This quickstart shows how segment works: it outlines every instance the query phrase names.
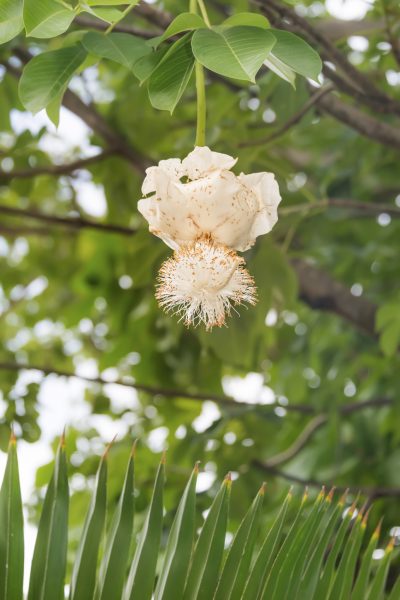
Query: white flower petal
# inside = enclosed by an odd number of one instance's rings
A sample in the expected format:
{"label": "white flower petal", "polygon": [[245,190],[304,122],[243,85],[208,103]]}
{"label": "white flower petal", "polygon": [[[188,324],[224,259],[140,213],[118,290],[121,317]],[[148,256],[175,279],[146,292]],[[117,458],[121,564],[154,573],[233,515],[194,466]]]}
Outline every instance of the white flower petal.
{"label": "white flower petal", "polygon": [[246,174],[240,174],[239,178],[242,183],[256,195],[258,202],[258,211],[255,216],[253,224],[250,231],[249,237],[254,240],[260,235],[270,232],[278,219],[277,208],[281,200],[279,191],[279,187],[273,174],[271,173],[261,172],[263,173]]}
{"label": "white flower petal", "polygon": [[182,162],[182,167],[186,175],[192,180],[203,177],[218,169],[221,170],[230,170],[236,163],[238,159],[225,154],[212,151],[206,146],[201,147],[197,146]]}
{"label": "white flower petal", "polygon": [[[273,174],[269,173],[241,174],[237,176],[228,169],[237,161],[230,156],[213,152],[208,147],[198,147],[181,162],[177,159],[162,160],[158,166],[149,168],[143,186],[143,193],[154,193],[150,197],[139,201],[139,210],[149,223],[150,231],[159,237],[169,246],[175,250],[199,239],[212,238],[215,242],[240,251],[245,251],[254,244],[256,237],[270,231],[277,220],[277,207],[281,199],[277,182]],[[180,180],[186,175],[190,180],[184,183]]]}
{"label": "white flower petal", "polygon": [[161,170],[165,173],[170,176],[173,181],[178,181],[183,175],[182,164],[180,159],[176,158],[172,158],[165,160],[161,160],[157,166],[153,166],[146,169],[146,176],[143,182],[142,189],[142,193],[146,195],[155,191],[156,189],[156,180],[157,174]]}

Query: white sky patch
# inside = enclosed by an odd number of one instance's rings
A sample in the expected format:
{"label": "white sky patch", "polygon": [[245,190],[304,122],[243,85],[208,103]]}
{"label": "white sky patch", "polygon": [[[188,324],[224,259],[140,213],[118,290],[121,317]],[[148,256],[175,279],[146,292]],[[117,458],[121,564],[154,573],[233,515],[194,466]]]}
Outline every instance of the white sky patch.
{"label": "white sky patch", "polygon": [[366,14],[373,4],[373,1],[363,0],[326,0],[326,8],[329,13],[337,19],[346,20],[358,20],[364,18]]}
{"label": "white sky patch", "polygon": [[201,433],[207,430],[216,420],[220,418],[221,414],[217,406],[214,402],[204,402],[202,406],[202,411],[200,415],[192,422],[192,426],[197,433]]}
{"label": "white sky patch", "polygon": [[269,387],[264,384],[264,379],[262,374],[250,372],[245,377],[233,376],[224,376],[222,383],[225,394],[231,396],[237,400],[243,402],[250,404],[273,404],[276,400],[274,391]]}
{"label": "white sky patch", "polygon": [[368,49],[369,45],[368,39],[366,37],[360,36],[350,36],[347,41],[351,49],[360,52],[364,52]]}
{"label": "white sky patch", "polygon": [[94,217],[104,217],[107,213],[107,204],[103,186],[94,184],[93,182],[80,179],[73,179],[72,184],[75,190],[78,204],[86,213]]}

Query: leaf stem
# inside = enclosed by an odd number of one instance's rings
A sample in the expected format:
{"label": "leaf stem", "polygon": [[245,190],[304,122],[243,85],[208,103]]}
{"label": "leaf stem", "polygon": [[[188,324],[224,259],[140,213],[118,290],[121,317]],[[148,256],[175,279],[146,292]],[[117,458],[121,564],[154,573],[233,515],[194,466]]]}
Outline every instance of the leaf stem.
{"label": "leaf stem", "polygon": [[196,78],[197,108],[197,116],[196,137],[195,146],[206,146],[206,105],[205,82],[203,66],[196,60],[195,70]]}
{"label": "leaf stem", "polygon": [[[195,63],[196,89],[197,99],[197,116],[196,133],[195,146],[206,146],[206,98],[205,85],[204,68],[197,60]],[[190,0],[189,8],[190,12],[197,14],[199,6],[204,20],[209,28],[211,26],[203,0]]]}
{"label": "leaf stem", "polygon": [[104,31],[105,35],[106,35],[112,31],[116,25],[126,17],[129,13],[138,3],[138,1],[134,1],[129,5],[128,5],[122,13],[119,19],[116,21],[110,24],[108,28]]}
{"label": "leaf stem", "polygon": [[200,9],[201,14],[206,24],[210,29],[211,25],[207,12],[205,5],[204,0],[197,0],[197,3]]}

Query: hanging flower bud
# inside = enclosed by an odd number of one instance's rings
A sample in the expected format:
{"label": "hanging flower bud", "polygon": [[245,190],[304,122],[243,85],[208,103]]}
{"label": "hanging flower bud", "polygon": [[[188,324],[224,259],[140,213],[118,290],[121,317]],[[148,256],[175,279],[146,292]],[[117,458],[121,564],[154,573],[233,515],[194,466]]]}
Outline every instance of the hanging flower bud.
{"label": "hanging flower bud", "polygon": [[226,316],[230,315],[232,306],[244,303],[256,304],[256,290],[253,279],[245,268],[243,258],[239,257],[236,252],[224,246],[214,243],[210,238],[202,238],[179,249],[175,252],[173,257],[164,262],[160,270],[156,296],[161,306],[168,312],[172,312],[179,315],[186,325],[197,325],[204,322],[208,331],[215,326],[221,326],[225,324]]}
{"label": "hanging flower bud", "polygon": [[211,151],[208,147],[197,147],[184,160],[174,159],[160,161],[159,165],[148,168],[141,192],[147,196],[138,202],[139,210],[149,223],[151,232],[159,237],[170,247],[175,250],[205,236],[210,236],[215,242],[240,251],[245,251],[253,245],[257,236],[270,232],[277,220],[277,207],[281,199],[277,182],[273,174],[267,173],[241,174],[237,176],[230,170],[238,160],[227,155]]}

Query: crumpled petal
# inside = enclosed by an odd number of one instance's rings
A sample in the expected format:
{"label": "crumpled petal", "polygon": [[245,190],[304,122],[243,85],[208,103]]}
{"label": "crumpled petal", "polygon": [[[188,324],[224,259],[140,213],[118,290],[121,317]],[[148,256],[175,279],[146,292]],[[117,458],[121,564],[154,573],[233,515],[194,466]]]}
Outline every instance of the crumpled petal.
{"label": "crumpled petal", "polygon": [[[181,163],[178,158],[159,162],[158,166],[148,168],[142,191],[146,194],[153,192],[152,196],[140,200],[138,206],[139,210],[149,223],[149,230],[159,237],[174,250],[202,238],[209,238],[215,242],[236,250],[245,251],[254,244],[256,237],[270,231],[277,220],[277,207],[281,199],[277,182],[273,174],[269,173],[241,174],[237,176],[229,169],[236,163],[236,159],[224,154],[213,152],[208,147],[197,147]],[[188,177],[188,181],[182,183],[182,177]]]}
{"label": "crumpled petal", "polygon": [[185,174],[190,180],[198,179],[207,175],[212,171],[219,169],[220,170],[229,170],[237,163],[237,158],[234,158],[226,154],[212,151],[206,146],[201,147],[196,146],[194,150],[182,161],[182,167]]}
{"label": "crumpled petal", "polygon": [[157,166],[152,166],[146,169],[146,176],[143,182],[142,187],[142,193],[146,195],[155,191],[156,189],[156,183],[155,183],[157,175],[160,170],[164,172],[174,181],[178,181],[184,175],[182,171],[182,164],[180,159],[176,158],[173,158],[165,160],[161,160]]}
{"label": "crumpled petal", "polygon": [[256,195],[259,209],[254,219],[250,232],[249,237],[254,240],[259,236],[267,233],[272,230],[278,219],[278,206],[281,200],[278,184],[273,173],[262,172],[261,173],[247,174],[240,173],[239,180]]}

